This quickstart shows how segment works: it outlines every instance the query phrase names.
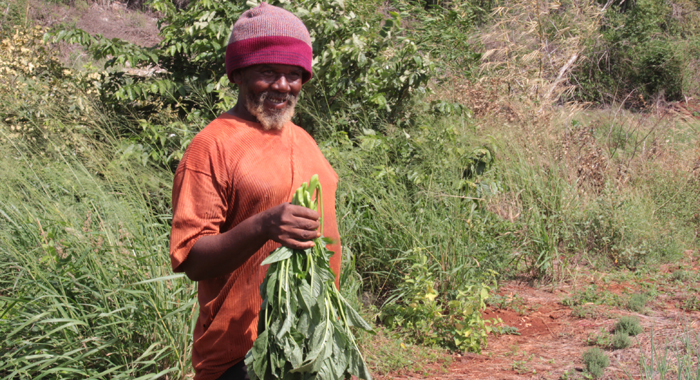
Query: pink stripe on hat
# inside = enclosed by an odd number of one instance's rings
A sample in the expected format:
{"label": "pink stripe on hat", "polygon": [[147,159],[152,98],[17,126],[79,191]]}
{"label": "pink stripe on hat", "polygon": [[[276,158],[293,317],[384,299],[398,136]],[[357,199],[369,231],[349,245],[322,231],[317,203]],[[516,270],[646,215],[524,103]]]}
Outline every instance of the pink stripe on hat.
{"label": "pink stripe on hat", "polygon": [[262,4],[243,13],[234,25],[226,52],[226,71],[230,81],[233,82],[231,73],[238,69],[257,64],[284,64],[298,66],[305,70],[302,80],[305,84],[312,76],[312,48],[311,41],[308,31],[302,21],[290,12],[263,2]]}

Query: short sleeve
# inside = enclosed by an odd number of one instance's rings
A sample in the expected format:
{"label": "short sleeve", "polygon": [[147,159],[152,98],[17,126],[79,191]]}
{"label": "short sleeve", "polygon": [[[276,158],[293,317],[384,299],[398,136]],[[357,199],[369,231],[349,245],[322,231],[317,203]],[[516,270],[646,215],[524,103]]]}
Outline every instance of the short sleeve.
{"label": "short sleeve", "polygon": [[220,234],[220,226],[225,222],[227,213],[227,184],[228,178],[225,165],[215,148],[203,141],[195,139],[192,143],[179,166],[175,174],[172,197],[173,213],[170,247],[170,255],[172,268],[176,272],[182,272],[180,266],[187,258],[192,247],[201,236]]}

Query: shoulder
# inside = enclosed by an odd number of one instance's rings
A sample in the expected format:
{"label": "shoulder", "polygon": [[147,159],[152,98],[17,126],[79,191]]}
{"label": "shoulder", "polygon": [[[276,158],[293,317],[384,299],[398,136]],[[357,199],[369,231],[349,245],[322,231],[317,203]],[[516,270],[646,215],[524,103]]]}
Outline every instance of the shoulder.
{"label": "shoulder", "polygon": [[320,152],[320,150],[314,138],[305,130],[301,127],[297,125],[290,122],[287,127],[291,128],[294,134],[295,144],[299,145],[305,148]]}
{"label": "shoulder", "polygon": [[295,136],[295,145],[297,145],[299,150],[313,162],[314,166],[319,165],[316,169],[321,170],[328,174],[331,179],[337,184],[338,176],[324,155],[313,137],[304,129],[294,124],[291,124],[291,128],[293,128]]}
{"label": "shoulder", "polygon": [[256,134],[257,128],[251,123],[246,122],[227,114],[223,114],[210,123],[195,136],[187,148],[179,167],[183,169],[207,170],[216,167],[211,163],[215,163],[227,166],[240,155],[246,146],[251,146],[250,141],[254,141],[254,135]]}

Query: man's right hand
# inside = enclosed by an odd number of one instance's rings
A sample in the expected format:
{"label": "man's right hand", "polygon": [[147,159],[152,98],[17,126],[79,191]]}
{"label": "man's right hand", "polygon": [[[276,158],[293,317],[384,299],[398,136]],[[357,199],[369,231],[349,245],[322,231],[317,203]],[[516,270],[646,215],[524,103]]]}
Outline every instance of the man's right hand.
{"label": "man's right hand", "polygon": [[264,222],[263,227],[269,240],[273,240],[289,248],[296,249],[307,249],[315,246],[312,240],[321,236],[319,229],[320,225],[319,216],[317,212],[306,207],[284,203],[265,211]]}

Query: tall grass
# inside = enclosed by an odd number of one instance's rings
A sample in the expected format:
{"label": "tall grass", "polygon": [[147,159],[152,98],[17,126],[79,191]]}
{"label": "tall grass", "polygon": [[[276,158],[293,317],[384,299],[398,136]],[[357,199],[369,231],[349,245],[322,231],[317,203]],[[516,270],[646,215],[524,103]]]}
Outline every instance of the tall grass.
{"label": "tall grass", "polygon": [[168,254],[168,215],[155,213],[159,207],[156,199],[169,192],[170,180],[168,173],[114,160],[110,153],[112,146],[94,141],[91,149],[80,154],[62,153],[60,146],[64,141],[48,141],[47,150],[38,150],[18,139],[8,139],[7,131],[0,129],[3,136],[0,152],[0,271],[0,377],[6,379],[30,378],[34,379],[103,378],[127,379],[183,378],[189,370],[192,323],[195,319],[194,286],[179,275],[171,275]]}

